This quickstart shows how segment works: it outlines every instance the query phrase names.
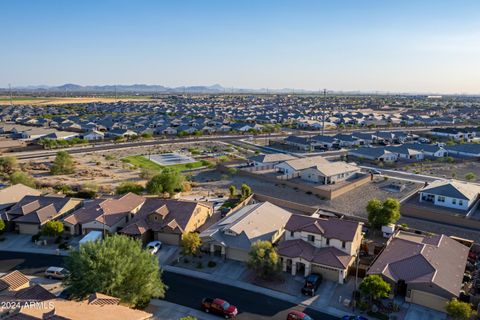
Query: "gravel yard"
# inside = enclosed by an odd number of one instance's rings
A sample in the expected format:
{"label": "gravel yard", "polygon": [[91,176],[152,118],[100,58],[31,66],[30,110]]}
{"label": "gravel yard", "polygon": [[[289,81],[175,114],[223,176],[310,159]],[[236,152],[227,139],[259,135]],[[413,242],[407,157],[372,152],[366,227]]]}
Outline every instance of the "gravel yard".
{"label": "gravel yard", "polygon": [[412,164],[405,164],[398,167],[400,171],[401,170],[408,171],[414,173],[424,174],[436,176],[442,178],[453,178],[461,180],[466,180],[465,177],[466,174],[471,172],[477,175],[477,179],[471,182],[480,182],[480,163],[476,161],[467,161],[451,163],[436,161],[438,162],[420,162]]}

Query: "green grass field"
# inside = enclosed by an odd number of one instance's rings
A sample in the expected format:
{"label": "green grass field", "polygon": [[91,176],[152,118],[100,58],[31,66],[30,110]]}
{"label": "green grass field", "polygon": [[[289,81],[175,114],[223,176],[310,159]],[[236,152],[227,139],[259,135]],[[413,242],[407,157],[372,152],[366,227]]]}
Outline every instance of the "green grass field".
{"label": "green grass field", "polygon": [[198,161],[186,164],[180,164],[168,166],[163,166],[156,163],[150,160],[145,157],[140,155],[134,156],[129,156],[122,159],[122,161],[129,163],[138,167],[153,170],[157,170],[159,171],[166,167],[170,168],[174,168],[180,171],[182,171],[201,167],[205,165],[202,161]]}

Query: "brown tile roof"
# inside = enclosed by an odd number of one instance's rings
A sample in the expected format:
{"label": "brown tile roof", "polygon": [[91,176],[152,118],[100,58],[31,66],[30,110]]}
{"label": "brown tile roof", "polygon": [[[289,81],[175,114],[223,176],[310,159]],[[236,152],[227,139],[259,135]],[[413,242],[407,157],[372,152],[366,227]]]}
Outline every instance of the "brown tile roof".
{"label": "brown tile roof", "polygon": [[96,221],[103,223],[105,218],[105,224],[109,226],[115,225],[117,223],[131,212],[140,206],[145,202],[145,198],[141,196],[132,193],[128,193],[118,198],[104,199],[96,199],[86,203],[83,207],[77,210],[63,220],[73,225],[80,224],[84,224],[89,222]]}
{"label": "brown tile roof", "polygon": [[17,270],[15,270],[1,277],[0,278],[0,291],[7,289],[12,290],[16,290],[21,287],[24,286],[29,283],[29,280],[24,274]]}
{"label": "brown tile roof", "polygon": [[279,243],[278,248],[278,255],[291,258],[301,258],[315,264],[319,264],[339,269],[346,269],[350,263],[353,257],[342,251],[334,247],[328,247],[318,248],[305,241],[298,239],[294,240],[289,240]]}
{"label": "brown tile roof", "polygon": [[293,214],[285,226],[285,230],[297,232],[302,231],[318,234],[330,239],[337,239],[343,241],[353,241],[360,225],[361,224],[357,222],[332,218],[327,219],[323,218],[318,218],[297,214]]}
{"label": "brown tile roof", "polygon": [[28,195],[24,197],[7,212],[8,220],[14,220],[17,222],[42,224],[52,219],[54,217],[58,216],[59,212],[73,199],[67,197],[59,198],[61,197],[43,196],[34,196]]}
{"label": "brown tile roof", "polygon": [[38,284],[34,284],[33,286],[30,286],[26,288],[18,290],[15,295],[16,299],[33,301],[32,300],[38,301],[42,301],[54,299],[56,298],[56,296],[42,286]]}
{"label": "brown tile roof", "polygon": [[[90,304],[86,301],[81,302],[58,299],[50,300],[54,309],[50,310],[42,308],[34,308],[22,307],[19,313],[27,318],[12,318],[16,320],[31,319],[57,320],[61,319],[80,320],[116,320],[120,319],[133,320],[143,320],[152,318],[152,314],[139,310],[133,309],[120,305],[113,305],[109,304],[101,305]],[[29,319],[27,316],[34,317]]]}
{"label": "brown tile roof", "polygon": [[118,305],[120,301],[120,299],[118,298],[99,293],[97,292],[98,293],[91,294],[88,299],[88,304],[92,305],[103,305],[107,304],[114,305]]}
{"label": "brown tile roof", "polygon": [[[211,211],[211,206],[198,202],[177,200],[157,198],[146,198],[146,201],[139,211],[135,215],[128,225],[121,230],[122,233],[133,235],[138,235],[142,234],[148,230],[157,231],[163,231],[180,234],[183,233],[188,223],[197,210],[199,210],[198,206],[207,206]],[[159,214],[163,219],[153,220],[148,218],[152,214]]]}
{"label": "brown tile roof", "polygon": [[458,296],[460,291],[467,259],[469,248],[444,235],[438,235],[430,237],[398,231],[394,236],[387,246],[370,268],[368,274],[380,274],[394,282],[400,280],[404,280],[408,283],[425,283],[427,290],[430,285],[434,284],[448,292],[454,296]]}
{"label": "brown tile roof", "polygon": [[11,186],[4,188],[0,190],[0,209],[8,208],[9,206],[13,205],[22,199],[25,195],[40,195],[41,191],[31,188],[22,184],[16,184]]}
{"label": "brown tile roof", "polygon": [[42,207],[35,211],[31,212],[30,213],[19,217],[13,220],[16,222],[42,224],[55,218],[59,214],[53,204],[49,204],[48,206]]}

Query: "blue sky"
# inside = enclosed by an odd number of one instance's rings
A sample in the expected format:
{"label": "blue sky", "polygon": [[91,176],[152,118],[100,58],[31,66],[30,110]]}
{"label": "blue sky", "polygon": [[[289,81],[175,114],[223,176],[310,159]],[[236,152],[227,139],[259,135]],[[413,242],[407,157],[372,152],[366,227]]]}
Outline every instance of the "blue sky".
{"label": "blue sky", "polygon": [[0,0],[0,44],[0,87],[46,84],[55,85],[66,83],[91,84],[123,84],[144,83],[171,86],[220,84],[227,87],[258,88],[290,88],[409,92],[480,93],[480,1],[432,1],[374,1],[238,0],[104,1]]}

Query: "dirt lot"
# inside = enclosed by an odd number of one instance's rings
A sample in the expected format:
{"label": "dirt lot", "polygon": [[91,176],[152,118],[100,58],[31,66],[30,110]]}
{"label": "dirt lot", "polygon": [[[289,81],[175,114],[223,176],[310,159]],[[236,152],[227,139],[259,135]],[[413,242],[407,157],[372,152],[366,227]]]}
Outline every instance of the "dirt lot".
{"label": "dirt lot", "polygon": [[[74,186],[89,183],[94,183],[99,186],[103,186],[105,190],[111,189],[123,181],[132,180],[143,182],[139,177],[140,169],[133,167],[129,164],[122,161],[121,159],[127,156],[153,154],[158,153],[179,151],[187,153],[194,149],[195,157],[205,158],[207,160],[215,160],[215,158],[225,154],[231,154],[240,155],[236,150],[225,144],[220,142],[209,142],[208,144],[204,143],[186,143],[170,145],[161,145],[150,147],[135,148],[84,154],[79,155],[74,153],[72,156],[76,163],[76,172],[71,175],[50,176],[49,171],[49,166],[54,157],[51,157],[47,159],[26,161],[30,168],[30,172],[40,183],[50,185],[65,184]],[[202,153],[212,151],[215,147],[217,151],[213,155],[209,153],[205,155]]]}
{"label": "dirt lot", "polygon": [[444,178],[453,178],[461,180],[466,180],[465,177],[466,174],[471,172],[477,175],[476,182],[480,181],[480,162],[476,161],[464,161],[456,160],[456,163],[436,162],[420,162],[413,164],[405,164],[398,166],[398,169],[415,173],[432,175]]}
{"label": "dirt lot", "polygon": [[[55,105],[69,104],[84,103],[89,103],[93,102],[106,103],[122,101],[151,101],[151,99],[147,97],[128,97],[115,99],[114,97],[13,97],[12,102],[13,105],[30,105],[34,106]],[[0,96],[0,105],[10,105],[10,98],[5,96]]]}

